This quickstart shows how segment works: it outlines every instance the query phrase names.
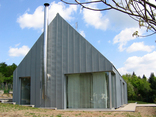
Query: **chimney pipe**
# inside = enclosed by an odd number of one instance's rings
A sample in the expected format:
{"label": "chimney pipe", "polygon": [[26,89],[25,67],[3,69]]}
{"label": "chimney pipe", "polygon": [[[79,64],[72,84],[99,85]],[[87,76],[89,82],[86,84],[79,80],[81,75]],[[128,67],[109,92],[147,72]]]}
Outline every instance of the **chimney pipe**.
{"label": "chimney pipe", "polygon": [[49,4],[47,3],[45,3],[44,6],[45,6],[44,13],[44,96],[46,99],[46,86],[47,72],[47,40],[48,26],[48,8]]}

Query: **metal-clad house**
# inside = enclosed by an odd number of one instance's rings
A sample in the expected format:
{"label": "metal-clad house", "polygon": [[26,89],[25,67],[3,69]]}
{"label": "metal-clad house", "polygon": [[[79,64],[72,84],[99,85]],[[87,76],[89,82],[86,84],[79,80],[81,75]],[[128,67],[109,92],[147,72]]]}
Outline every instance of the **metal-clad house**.
{"label": "metal-clad house", "polygon": [[127,104],[127,85],[117,70],[111,62],[106,58],[94,47],[82,36],[72,27],[58,14],[48,26],[47,53],[47,77],[48,78],[44,79],[43,66],[43,57],[44,33],[42,34],[16,69],[13,74],[13,101],[19,104],[26,104],[35,105],[35,107],[54,107],[59,109],[78,108],[117,108],[124,104]]}

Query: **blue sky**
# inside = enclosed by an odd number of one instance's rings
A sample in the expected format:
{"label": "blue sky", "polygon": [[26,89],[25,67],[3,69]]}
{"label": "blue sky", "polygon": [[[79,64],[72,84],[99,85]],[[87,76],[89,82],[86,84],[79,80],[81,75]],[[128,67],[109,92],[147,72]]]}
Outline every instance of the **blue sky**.
{"label": "blue sky", "polygon": [[[1,0],[0,3],[0,62],[6,62],[9,66],[13,63],[19,65],[19,64],[30,49],[37,40],[42,33],[43,29],[43,19],[44,3],[46,2],[50,3],[49,12],[49,23],[55,17],[57,12],[72,26],[81,34],[98,50],[109,60],[111,61],[121,74],[132,73],[133,71],[138,75],[142,76],[144,73],[148,78],[152,72],[156,73],[156,45],[155,41],[156,39],[156,35],[144,38],[138,38],[132,37],[133,32],[139,29],[139,33],[144,35],[146,33],[146,29],[142,28],[139,28],[138,22],[136,22],[129,17],[129,16],[113,10],[105,12],[97,12],[84,9],[82,10],[80,6],[70,6],[65,4],[60,1],[48,0]],[[95,3],[92,7],[98,7]],[[77,22],[77,28],[75,27]]]}

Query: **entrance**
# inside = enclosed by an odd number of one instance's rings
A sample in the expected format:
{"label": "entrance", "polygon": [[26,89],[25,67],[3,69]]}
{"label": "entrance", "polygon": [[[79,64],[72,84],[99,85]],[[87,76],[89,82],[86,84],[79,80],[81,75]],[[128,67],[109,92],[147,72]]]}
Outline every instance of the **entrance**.
{"label": "entrance", "polygon": [[23,105],[29,105],[30,103],[30,88],[31,90],[30,83],[30,77],[23,77],[25,78],[21,78],[21,93],[20,104]]}

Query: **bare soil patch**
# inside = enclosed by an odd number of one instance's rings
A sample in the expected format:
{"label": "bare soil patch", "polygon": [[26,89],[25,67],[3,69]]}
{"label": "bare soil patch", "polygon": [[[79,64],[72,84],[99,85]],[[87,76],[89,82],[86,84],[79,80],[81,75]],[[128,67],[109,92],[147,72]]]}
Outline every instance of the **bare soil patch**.
{"label": "bare soil patch", "polygon": [[1,99],[13,98],[13,94],[1,94],[0,96],[0,100]]}
{"label": "bare soil patch", "polygon": [[0,102],[0,117],[22,117],[26,116],[35,117],[151,117],[156,116],[156,107],[137,107],[135,112],[113,112],[95,111],[70,111],[58,110],[44,109],[38,108],[26,107],[18,105],[6,104],[1,104]]}
{"label": "bare soil patch", "polygon": [[137,107],[135,112],[142,114],[141,115],[141,117],[146,117],[149,116],[147,117],[151,116],[149,117],[154,116],[156,117],[156,107]]}

